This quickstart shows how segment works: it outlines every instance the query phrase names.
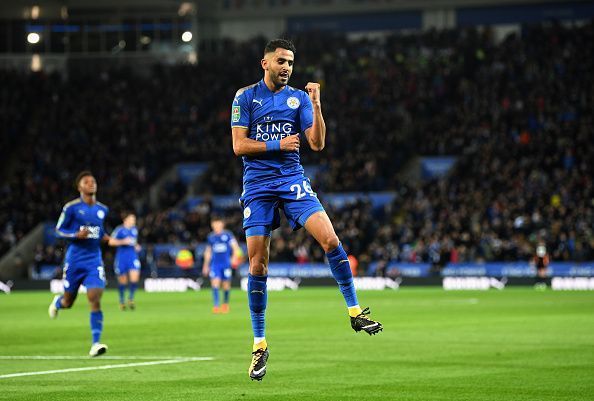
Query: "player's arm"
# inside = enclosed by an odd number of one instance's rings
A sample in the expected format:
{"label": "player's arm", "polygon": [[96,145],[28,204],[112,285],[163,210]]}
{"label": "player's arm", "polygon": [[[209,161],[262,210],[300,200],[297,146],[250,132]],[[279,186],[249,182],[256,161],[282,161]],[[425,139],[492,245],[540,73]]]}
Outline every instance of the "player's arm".
{"label": "player's arm", "polygon": [[231,247],[232,251],[232,257],[236,259],[234,261],[232,258],[232,267],[235,268],[240,264],[244,262],[245,260],[245,255],[242,249],[235,238],[232,238],[230,242]]}
{"label": "player's arm", "polygon": [[[309,144],[311,149],[315,151],[320,151],[325,147],[326,127],[321,108],[320,89],[320,85],[317,83],[308,82],[306,86],[306,90],[309,96],[311,103],[311,108],[313,116],[313,120],[311,126],[305,130],[305,135]],[[303,112],[307,112],[307,106],[305,106]]]}
{"label": "player's arm", "polygon": [[249,130],[248,128],[234,126],[232,129],[233,149],[236,156],[254,156],[269,152],[280,151],[284,151],[286,152],[299,150],[299,139],[298,135],[291,135],[280,140],[264,142],[258,141],[248,138]]}
{"label": "player's arm", "polygon": [[239,254],[243,253],[243,252],[235,238],[232,238],[230,242],[230,244],[234,254]]}
{"label": "player's arm", "polygon": [[258,141],[248,138],[249,130],[248,128],[233,126],[232,129],[232,134],[233,150],[236,156],[253,156],[267,152],[266,151],[266,143]]}
{"label": "player's arm", "polygon": [[108,245],[114,247],[130,245],[133,245],[134,241],[131,237],[120,238],[120,233],[121,231],[119,226],[112,232],[111,236],[105,235],[104,234],[103,240],[108,242]]}
{"label": "player's arm", "polygon": [[88,237],[89,232],[86,228],[81,230],[77,229],[74,225],[73,211],[72,207],[65,206],[63,209],[55,229],[56,236],[60,238],[73,239],[84,239]]}
{"label": "player's arm", "polygon": [[202,272],[203,276],[207,277],[210,271],[210,263],[212,255],[211,245],[208,245],[205,249],[203,257],[203,265]]}
{"label": "player's arm", "polygon": [[131,237],[127,237],[122,239],[119,239],[105,235],[104,240],[108,242],[109,245],[114,247],[134,245],[134,241]]}

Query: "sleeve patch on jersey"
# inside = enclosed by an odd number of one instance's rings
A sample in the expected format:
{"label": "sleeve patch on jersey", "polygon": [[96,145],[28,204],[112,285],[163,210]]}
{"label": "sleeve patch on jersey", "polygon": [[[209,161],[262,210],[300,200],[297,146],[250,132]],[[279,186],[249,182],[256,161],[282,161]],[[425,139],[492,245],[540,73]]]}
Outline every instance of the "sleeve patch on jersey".
{"label": "sleeve patch on jersey", "polygon": [[241,113],[240,112],[240,106],[233,106],[232,113],[232,122],[239,122]]}

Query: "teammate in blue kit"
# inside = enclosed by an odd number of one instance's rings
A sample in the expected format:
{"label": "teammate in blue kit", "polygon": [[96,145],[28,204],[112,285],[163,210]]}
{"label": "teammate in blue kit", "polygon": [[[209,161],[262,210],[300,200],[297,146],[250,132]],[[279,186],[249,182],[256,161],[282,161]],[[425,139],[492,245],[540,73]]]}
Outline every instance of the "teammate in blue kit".
{"label": "teammate in blue kit", "polygon": [[104,354],[107,350],[107,345],[100,343],[100,339],[103,326],[103,315],[101,310],[100,301],[105,285],[105,275],[100,246],[101,241],[109,241],[109,236],[104,233],[104,221],[108,212],[107,206],[96,201],[97,183],[91,172],[83,171],[77,176],[75,184],[80,194],[79,198],[67,203],[64,207],[56,227],[57,236],[70,240],[65,257],[63,271],[64,294],[55,296],[48,310],[50,318],[56,318],[60,309],[71,307],[76,299],[80,285],[84,285],[87,289],[87,296],[90,307],[90,322],[92,337],[92,344],[89,355],[95,357]]}
{"label": "teammate in blue kit", "polygon": [[137,252],[141,250],[137,242],[138,236],[138,231],[136,227],[136,216],[132,213],[123,213],[123,224],[115,228],[111,235],[109,242],[110,246],[117,247],[114,263],[114,271],[118,277],[118,285],[120,310],[126,311],[125,292],[126,288],[129,284],[128,308],[135,310],[134,294],[137,288],[140,275],[140,270],[141,266]]}
{"label": "teammate in blue kit", "polygon": [[[229,297],[231,281],[232,264],[231,259],[234,253],[239,254],[241,251],[237,242],[232,233],[224,229],[224,222],[218,218],[214,218],[211,223],[212,230],[207,239],[208,244],[204,253],[204,259],[202,273],[205,276],[210,276],[213,296],[213,313],[229,313]],[[220,290],[221,284],[224,292],[223,303],[220,303]]]}
{"label": "teammate in blue kit", "polygon": [[312,150],[321,151],[325,145],[326,127],[322,116],[319,84],[310,82],[306,86],[307,93],[287,85],[293,69],[295,48],[291,41],[276,38],[266,45],[261,65],[264,71],[264,78],[257,83],[238,90],[232,104],[231,122],[234,154],[243,158],[243,192],[240,200],[243,208],[243,227],[246,233],[249,260],[248,293],[254,339],[252,359],[248,372],[251,380],[261,380],[266,372],[266,364],[269,354],[265,334],[265,312],[267,300],[266,282],[271,231],[279,226],[281,209],[295,231],[303,226],[324,249],[333,275],[337,282],[346,302],[353,330],[375,334],[382,330],[382,324],[368,318],[368,309],[362,310],[358,303],[348,259],[328,217],[311,186],[300,163],[300,133],[304,137]]}

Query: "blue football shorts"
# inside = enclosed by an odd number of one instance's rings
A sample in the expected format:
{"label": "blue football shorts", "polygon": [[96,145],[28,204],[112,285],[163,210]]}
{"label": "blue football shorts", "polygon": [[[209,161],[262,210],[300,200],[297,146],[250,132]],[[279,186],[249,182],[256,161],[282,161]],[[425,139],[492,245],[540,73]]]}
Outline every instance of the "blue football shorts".
{"label": "blue football shorts", "polygon": [[114,262],[114,272],[118,275],[123,275],[127,274],[130,270],[139,270],[141,266],[139,259],[122,259],[116,258]]}
{"label": "blue football shorts", "polygon": [[284,181],[276,181],[264,184],[246,186],[240,200],[243,210],[243,227],[246,231],[249,227],[262,226],[269,227],[272,231],[280,226],[280,210],[282,210],[294,231],[302,227],[311,215],[324,209],[311,187],[310,180],[301,174],[291,179]]}
{"label": "blue football shorts", "polygon": [[230,266],[214,266],[210,269],[210,273],[209,275],[211,279],[213,279],[217,278],[223,281],[226,281],[231,280],[232,272],[232,270]]}
{"label": "blue football shorts", "polygon": [[105,288],[105,272],[103,266],[87,267],[73,266],[66,262],[63,269],[63,277],[64,291],[72,293],[77,293],[81,284],[85,286],[87,289],[92,288]]}

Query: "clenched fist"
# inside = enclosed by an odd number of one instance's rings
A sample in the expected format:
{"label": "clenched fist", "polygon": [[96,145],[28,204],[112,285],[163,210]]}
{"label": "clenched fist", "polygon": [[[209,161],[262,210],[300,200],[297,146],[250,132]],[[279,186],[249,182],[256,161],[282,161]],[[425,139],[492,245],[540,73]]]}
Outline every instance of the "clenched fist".
{"label": "clenched fist", "polygon": [[281,151],[288,151],[286,152],[294,151],[298,151],[299,149],[300,144],[299,135],[290,135],[280,140],[280,147]]}
{"label": "clenched fist", "polygon": [[85,239],[89,237],[90,231],[86,228],[84,228],[75,233],[75,237],[78,239]]}
{"label": "clenched fist", "polygon": [[321,105],[320,94],[320,83],[308,82],[305,88],[309,96],[311,101],[314,106],[319,106]]}

